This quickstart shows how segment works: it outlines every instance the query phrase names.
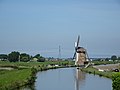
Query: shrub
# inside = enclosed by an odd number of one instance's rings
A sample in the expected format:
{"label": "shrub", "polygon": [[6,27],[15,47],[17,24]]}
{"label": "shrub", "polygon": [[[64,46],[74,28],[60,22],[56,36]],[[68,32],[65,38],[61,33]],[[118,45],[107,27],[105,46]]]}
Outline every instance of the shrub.
{"label": "shrub", "polygon": [[120,73],[115,73],[112,78],[113,83],[112,84],[113,90],[120,90]]}

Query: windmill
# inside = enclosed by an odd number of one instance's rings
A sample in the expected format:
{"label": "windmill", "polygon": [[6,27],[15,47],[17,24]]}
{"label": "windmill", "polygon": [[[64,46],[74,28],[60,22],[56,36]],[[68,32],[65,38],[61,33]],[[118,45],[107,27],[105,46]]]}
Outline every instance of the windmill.
{"label": "windmill", "polygon": [[73,56],[73,59],[77,59],[75,61],[75,65],[78,66],[84,66],[88,64],[89,58],[87,51],[85,48],[79,46],[79,43],[80,37],[79,35],[76,43],[75,41],[75,52]]}

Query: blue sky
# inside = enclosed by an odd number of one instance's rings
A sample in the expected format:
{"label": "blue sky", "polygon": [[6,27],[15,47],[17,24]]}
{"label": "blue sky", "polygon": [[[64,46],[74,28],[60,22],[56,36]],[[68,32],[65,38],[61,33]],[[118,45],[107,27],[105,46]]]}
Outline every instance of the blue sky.
{"label": "blue sky", "polygon": [[80,35],[81,39],[80,40],[80,45],[86,48],[88,52],[90,57],[110,57],[110,56],[115,54],[120,56],[120,1],[118,0],[0,0],[0,53],[9,53],[12,51],[17,51],[24,52],[29,54],[34,55],[38,53],[46,57],[58,57],[58,50],[59,44],[61,47],[61,57],[72,57],[74,52],[74,43],[76,40],[78,35]]}

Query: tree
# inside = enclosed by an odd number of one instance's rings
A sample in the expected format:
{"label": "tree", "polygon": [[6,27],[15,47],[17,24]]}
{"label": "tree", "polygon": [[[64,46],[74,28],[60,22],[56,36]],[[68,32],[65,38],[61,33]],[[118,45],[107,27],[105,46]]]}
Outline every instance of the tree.
{"label": "tree", "polygon": [[8,60],[11,62],[14,62],[19,61],[19,57],[20,53],[15,51],[11,52],[8,56]]}
{"label": "tree", "polygon": [[41,57],[40,54],[38,54],[33,57],[39,59]]}
{"label": "tree", "polygon": [[105,58],[105,61],[109,61],[109,58]]}
{"label": "tree", "polygon": [[41,56],[39,55],[41,54],[38,54],[33,57],[39,59],[36,61],[40,62],[44,62],[45,60],[45,58]]}
{"label": "tree", "polygon": [[4,54],[0,54],[0,59],[3,60],[7,60],[8,59],[8,55]]}
{"label": "tree", "polygon": [[45,58],[43,57],[41,57],[36,61],[40,62],[44,62],[45,60]]}
{"label": "tree", "polygon": [[120,57],[118,57],[118,60],[120,60]]}
{"label": "tree", "polygon": [[20,55],[20,61],[26,62],[30,60],[30,58],[29,54],[23,53],[21,54]]}
{"label": "tree", "polygon": [[111,60],[115,61],[116,59],[117,61],[117,57],[118,56],[115,55],[111,56]]}

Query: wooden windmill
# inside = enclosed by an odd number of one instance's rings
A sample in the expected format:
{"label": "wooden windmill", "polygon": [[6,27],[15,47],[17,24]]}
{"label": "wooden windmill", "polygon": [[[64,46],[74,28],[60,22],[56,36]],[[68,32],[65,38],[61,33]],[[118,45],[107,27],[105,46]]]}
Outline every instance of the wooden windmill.
{"label": "wooden windmill", "polygon": [[87,65],[89,60],[88,53],[87,55],[87,50],[84,48],[79,46],[79,43],[80,37],[79,35],[76,43],[75,41],[75,52],[73,58],[73,59],[77,59],[75,61],[75,65],[78,66],[84,66],[84,68],[86,64]]}

